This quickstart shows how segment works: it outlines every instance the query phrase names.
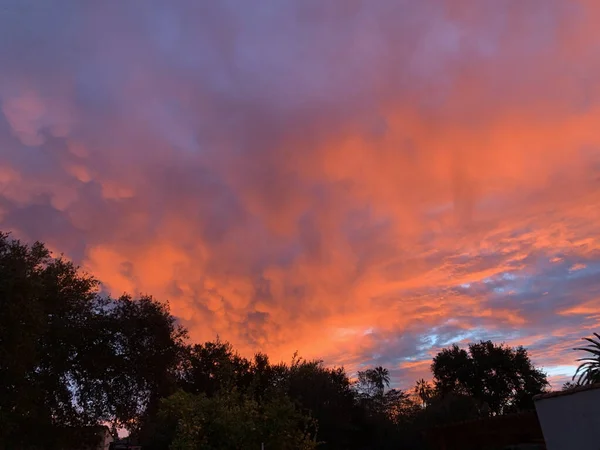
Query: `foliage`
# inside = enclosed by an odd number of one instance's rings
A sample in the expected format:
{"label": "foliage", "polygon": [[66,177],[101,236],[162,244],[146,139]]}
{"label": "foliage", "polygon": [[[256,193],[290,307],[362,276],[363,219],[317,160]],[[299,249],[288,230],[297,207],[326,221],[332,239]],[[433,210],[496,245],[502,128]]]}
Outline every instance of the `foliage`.
{"label": "foliage", "polygon": [[431,367],[434,377],[436,389],[443,395],[451,392],[457,394],[470,396],[477,400],[487,404],[492,414],[501,414],[511,411],[529,409],[533,408],[533,396],[542,392],[547,388],[548,384],[545,373],[534,367],[530,360],[526,350],[522,347],[513,348],[505,345],[497,345],[488,340],[477,343],[469,344],[468,351],[461,349],[456,345],[442,351],[435,356]]}
{"label": "foliage", "polygon": [[[0,434],[3,438],[0,447],[12,448],[26,445],[24,441],[36,442],[48,439],[48,445],[52,446],[52,436],[57,435],[56,428],[61,425],[82,426],[94,422],[86,410],[80,410],[76,404],[78,391],[72,389],[72,384],[79,374],[80,356],[87,350],[80,336],[85,336],[95,316],[95,302],[97,283],[93,278],[81,273],[69,262],[61,258],[53,260],[43,244],[37,242],[30,247],[10,239],[8,235],[0,233],[0,331],[0,384],[2,391],[0,398]],[[25,432],[36,428],[35,434]]]}
{"label": "foliage", "polygon": [[389,387],[390,380],[389,371],[381,366],[379,366],[372,369],[368,369],[365,371],[359,371],[358,374],[357,388],[360,393],[369,397],[374,396],[382,397],[384,393],[385,387]]}
{"label": "foliage", "polygon": [[[179,360],[185,331],[175,323],[166,306],[148,297],[135,300],[126,296],[116,300],[98,295],[98,282],[63,258],[53,258],[43,244],[25,245],[0,233],[0,368],[0,384],[3,388],[0,398],[0,448],[27,448],[41,445],[45,448],[64,448],[64,441],[78,441],[83,438],[81,431],[99,423],[108,421],[134,428],[161,398],[175,390],[175,370]],[[67,436],[72,431],[77,438]]]}
{"label": "foliage", "polygon": [[429,427],[470,420],[489,416],[489,411],[486,404],[468,395],[457,393],[449,393],[444,395],[438,395],[429,400],[430,402],[420,415],[419,420]]}
{"label": "foliage", "polygon": [[204,344],[197,344],[187,348],[181,371],[181,385],[186,392],[197,393],[204,393],[210,397],[222,389],[228,389],[238,386],[248,387],[252,378],[250,362],[236,354],[230,343],[222,342],[218,339],[214,342],[208,342]]}
{"label": "foliage", "polygon": [[[98,403],[103,405],[106,419],[111,420],[117,425],[124,426],[133,431],[139,428],[146,419],[157,412],[160,399],[169,395],[177,389],[179,365],[185,350],[186,330],[181,327],[170,314],[168,305],[157,302],[151,296],[143,296],[135,300],[125,295],[112,301],[105,310],[98,330],[94,335],[96,339],[101,336],[91,355],[97,363],[95,367],[98,371],[97,378],[101,378],[105,384],[101,392],[101,399]],[[99,358],[105,348],[103,358]]]}
{"label": "foliage", "polygon": [[280,389],[287,395],[305,412],[311,415],[318,423],[318,440],[322,443],[318,448],[333,449],[342,449],[354,447],[365,438],[361,434],[362,428],[364,424],[361,410],[356,401],[350,380],[343,368],[325,368],[321,361],[308,361],[294,357],[290,365],[280,364],[272,367],[273,377],[272,381],[274,389]]}
{"label": "foliage", "polygon": [[288,450],[308,450],[316,448],[317,444],[313,438],[316,427],[314,420],[299,413],[291,401],[285,396],[275,397],[261,404],[249,396],[240,393],[235,389],[231,391],[222,391],[210,398],[203,394],[195,395],[180,391],[163,401],[161,413],[165,418],[175,418],[177,422],[175,436],[170,448],[174,450],[236,450],[242,448],[259,448],[263,442],[266,448]]}
{"label": "foliage", "polygon": [[427,406],[435,394],[435,390],[433,386],[428,382],[423,379],[421,379],[416,382],[414,389],[414,393],[419,399],[423,408]]}
{"label": "foliage", "polygon": [[578,367],[574,376],[573,375],[573,380],[577,379],[577,384],[586,385],[600,382],[600,334],[594,333],[595,338],[581,338],[589,343],[587,346],[575,348],[575,350],[585,352],[589,355],[583,357],[576,360],[581,363]]}

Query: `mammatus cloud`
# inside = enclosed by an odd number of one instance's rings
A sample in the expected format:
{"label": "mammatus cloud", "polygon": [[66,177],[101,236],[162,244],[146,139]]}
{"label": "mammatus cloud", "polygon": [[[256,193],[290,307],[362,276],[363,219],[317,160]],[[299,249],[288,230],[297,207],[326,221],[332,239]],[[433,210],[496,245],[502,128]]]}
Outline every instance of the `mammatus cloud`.
{"label": "mammatus cloud", "polygon": [[245,2],[74,2],[30,2],[3,0],[0,4],[0,227],[28,240],[41,239],[94,273],[113,294],[144,291],[166,300],[197,341],[222,336],[246,354],[262,349],[277,359],[288,359],[294,351],[353,369],[379,363],[391,368],[397,384],[406,385],[426,374],[431,356],[442,346],[483,338],[525,345],[556,379],[571,373],[575,355],[568,349],[600,326],[600,231],[600,133],[600,62],[596,29],[600,10],[592,1],[358,1],[276,1],[250,6]]}

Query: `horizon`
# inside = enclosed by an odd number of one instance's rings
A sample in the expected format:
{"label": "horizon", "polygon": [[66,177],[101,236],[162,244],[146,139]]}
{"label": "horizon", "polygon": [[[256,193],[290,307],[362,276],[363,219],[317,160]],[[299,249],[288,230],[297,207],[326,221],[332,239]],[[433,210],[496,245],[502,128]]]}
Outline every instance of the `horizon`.
{"label": "horizon", "polygon": [[594,125],[600,117],[600,73],[595,26],[600,19],[600,5],[588,0],[568,2],[422,1],[266,1],[252,7],[240,0],[210,5],[187,0],[109,4],[57,0],[50,5],[4,0],[0,9],[0,165],[0,228],[25,242],[41,241],[93,274],[112,295],[146,293],[170,303],[171,311],[190,332],[191,341],[204,342],[218,335],[245,356],[262,350],[274,359],[288,362],[294,353],[351,371],[379,365],[389,368],[393,385],[404,389],[420,378],[430,379],[429,364],[440,348],[486,339],[527,348],[535,364],[547,370],[554,389],[570,379],[577,367],[575,347],[600,327],[600,188],[600,137]]}

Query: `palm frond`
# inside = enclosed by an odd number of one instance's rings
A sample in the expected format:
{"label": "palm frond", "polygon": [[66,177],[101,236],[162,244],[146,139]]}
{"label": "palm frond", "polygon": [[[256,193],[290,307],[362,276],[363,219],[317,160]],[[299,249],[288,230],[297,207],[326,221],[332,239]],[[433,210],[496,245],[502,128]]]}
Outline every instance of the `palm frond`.
{"label": "palm frond", "polygon": [[596,338],[581,338],[585,341],[589,343],[589,344],[583,347],[578,347],[573,350],[585,352],[589,355],[575,360],[581,363],[573,376],[574,381],[576,377],[579,384],[590,384],[600,382],[600,334],[596,333],[593,333]]}
{"label": "palm frond", "polygon": [[600,347],[600,342],[594,340],[590,338],[584,338],[582,339],[590,343],[591,344],[587,346],[589,347],[596,348]]}

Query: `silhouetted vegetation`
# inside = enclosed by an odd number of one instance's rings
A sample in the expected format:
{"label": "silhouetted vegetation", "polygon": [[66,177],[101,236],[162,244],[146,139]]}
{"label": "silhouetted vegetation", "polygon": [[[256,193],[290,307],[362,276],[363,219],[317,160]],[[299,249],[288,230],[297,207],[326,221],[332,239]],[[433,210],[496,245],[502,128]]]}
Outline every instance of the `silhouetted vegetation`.
{"label": "silhouetted vegetation", "polygon": [[575,350],[585,352],[587,355],[576,360],[581,363],[578,367],[573,379],[573,380],[577,379],[577,384],[582,385],[591,384],[600,382],[600,334],[594,333],[595,338],[582,338],[589,344],[585,346],[576,348]]}
{"label": "silhouetted vegetation", "polygon": [[[259,448],[263,442],[266,449],[427,449],[423,431],[449,423],[532,409],[532,397],[548,387],[545,374],[533,366],[525,349],[485,342],[473,343],[464,350],[455,345],[442,351],[432,360],[433,383],[421,379],[408,391],[390,388],[390,374],[386,368],[377,367],[360,371],[354,381],[343,368],[328,368],[320,361],[310,361],[294,356],[289,363],[272,363],[266,355],[258,353],[250,360],[236,353],[229,343],[218,340],[192,345],[187,342],[186,332],[169,312],[168,306],[148,296],[113,298],[100,294],[98,282],[62,258],[53,258],[42,243],[27,246],[0,233],[0,449],[60,449],[77,446],[84,438],[80,430],[102,423],[125,428],[148,449],[224,449]],[[589,379],[596,374],[588,363]]]}
{"label": "silhouetted vegetation", "polygon": [[42,243],[26,246],[0,233],[0,373],[0,448],[12,449],[27,448],[63,448],[72,440],[69,436],[61,437],[70,430],[83,430],[88,426],[106,422],[133,429],[157,411],[160,399],[172,394],[177,387],[179,366],[186,350],[184,343],[185,332],[169,313],[168,307],[149,297],[135,299],[125,296],[115,299],[100,295],[97,281],[62,258],[52,258]]}
{"label": "silhouetted vegetation", "polygon": [[490,341],[468,344],[468,350],[461,349],[456,345],[442,351],[434,358],[432,366],[436,389],[442,394],[453,393],[463,394],[476,399],[484,403],[493,415],[533,408],[533,396],[543,391],[548,385],[546,375],[534,367],[530,360],[526,350],[522,347],[513,348],[503,345],[496,345]]}

